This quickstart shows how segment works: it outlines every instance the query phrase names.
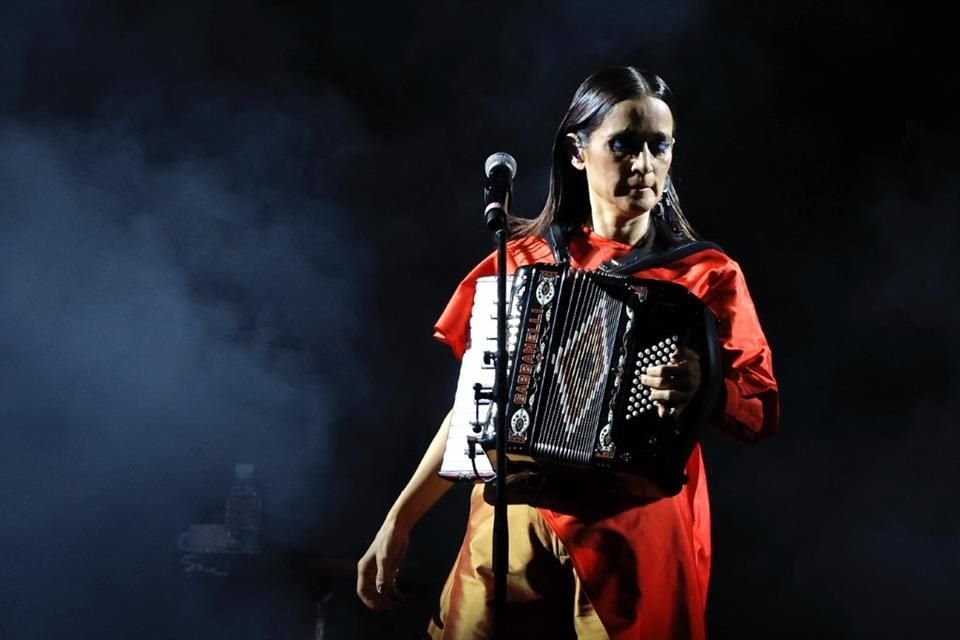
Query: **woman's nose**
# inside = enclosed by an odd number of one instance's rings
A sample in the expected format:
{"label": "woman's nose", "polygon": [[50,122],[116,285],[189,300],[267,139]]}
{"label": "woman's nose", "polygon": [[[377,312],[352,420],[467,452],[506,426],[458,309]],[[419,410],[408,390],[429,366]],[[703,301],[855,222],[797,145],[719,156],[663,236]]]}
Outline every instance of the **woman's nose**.
{"label": "woman's nose", "polygon": [[653,171],[653,157],[648,145],[645,141],[641,150],[634,158],[631,168],[632,171],[637,171],[643,174]]}

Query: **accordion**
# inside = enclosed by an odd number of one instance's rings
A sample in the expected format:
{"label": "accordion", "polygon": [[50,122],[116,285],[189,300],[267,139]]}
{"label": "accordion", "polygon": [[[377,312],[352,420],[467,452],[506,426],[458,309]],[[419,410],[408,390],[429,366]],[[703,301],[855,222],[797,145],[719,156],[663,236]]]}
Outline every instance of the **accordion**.
{"label": "accordion", "polygon": [[[505,409],[508,469],[549,476],[551,471],[635,474],[654,484],[665,495],[676,495],[686,480],[683,469],[717,400],[721,382],[716,320],[710,310],[685,288],[673,283],[577,269],[564,265],[538,264],[519,268],[507,282],[508,376],[508,401]],[[478,280],[470,326],[470,340],[462,362],[440,476],[456,480],[488,480],[494,476],[495,440],[494,418],[499,409],[493,399],[496,345],[496,277]],[[678,417],[660,416],[639,376],[649,367],[668,362],[684,346],[699,354],[702,383],[690,405]]]}

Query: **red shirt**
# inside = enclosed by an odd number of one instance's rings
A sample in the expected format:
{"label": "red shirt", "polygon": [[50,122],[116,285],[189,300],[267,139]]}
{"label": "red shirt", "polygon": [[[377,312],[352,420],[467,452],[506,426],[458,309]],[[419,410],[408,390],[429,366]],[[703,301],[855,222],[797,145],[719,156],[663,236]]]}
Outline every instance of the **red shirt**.
{"label": "red shirt", "polygon": [[[539,509],[566,547],[582,582],[611,638],[702,638],[711,553],[709,502],[701,452],[698,444],[685,467],[689,481],[676,496],[626,508],[616,514],[593,517]],[[778,426],[779,400],[770,351],[739,265],[720,251],[708,249],[674,261],[635,272],[635,276],[681,283],[717,315],[726,393],[725,408],[716,426],[739,440],[751,442],[774,432]],[[469,335],[469,323],[477,278],[496,274],[495,252],[476,266],[459,285],[435,326],[435,337],[451,347],[458,359],[463,355]],[[572,266],[589,269],[630,252],[631,246],[599,236],[587,229],[569,239]],[[532,236],[508,242],[508,273],[523,265],[554,261],[546,241]]]}

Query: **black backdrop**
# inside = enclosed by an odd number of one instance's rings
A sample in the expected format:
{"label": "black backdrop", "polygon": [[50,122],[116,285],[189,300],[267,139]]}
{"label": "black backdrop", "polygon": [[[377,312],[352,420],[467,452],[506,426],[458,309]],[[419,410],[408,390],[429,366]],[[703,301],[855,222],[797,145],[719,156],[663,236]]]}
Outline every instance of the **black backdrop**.
{"label": "black backdrop", "polygon": [[[951,578],[960,568],[956,435],[957,132],[946,22],[916,3],[896,10],[878,3],[737,3],[660,1],[589,3],[297,3],[199,2],[135,8],[127,3],[6,3],[0,11],[0,504],[0,637],[299,637],[318,594],[302,581],[329,580],[327,637],[408,637],[422,629],[462,535],[466,491],[454,491],[416,529],[407,567],[411,599],[405,612],[384,618],[364,613],[350,595],[349,567],[365,548],[450,403],[457,363],[431,337],[431,327],[457,282],[492,247],[480,221],[483,159],[492,151],[508,151],[518,159],[517,210],[534,215],[543,203],[552,135],[578,83],[592,71],[614,63],[648,66],[667,78],[677,96],[676,182],[690,219],[743,266],[774,354],[784,402],[781,434],[751,448],[709,434],[704,444],[712,498],[715,558],[707,621],[714,637],[901,637],[953,627]],[[183,574],[174,543],[188,523],[217,521],[235,462],[254,462],[264,501],[264,539],[288,573],[258,568],[236,591]]]}

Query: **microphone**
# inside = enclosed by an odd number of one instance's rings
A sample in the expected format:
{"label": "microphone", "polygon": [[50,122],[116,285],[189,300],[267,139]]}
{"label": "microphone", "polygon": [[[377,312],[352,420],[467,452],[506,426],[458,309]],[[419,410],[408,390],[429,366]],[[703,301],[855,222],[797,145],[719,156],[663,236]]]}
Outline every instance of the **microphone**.
{"label": "microphone", "polygon": [[512,191],[512,181],[517,171],[517,163],[511,155],[500,151],[489,156],[485,162],[485,171],[487,179],[484,191],[485,206],[484,221],[490,230],[495,231],[505,227],[507,204]]}

